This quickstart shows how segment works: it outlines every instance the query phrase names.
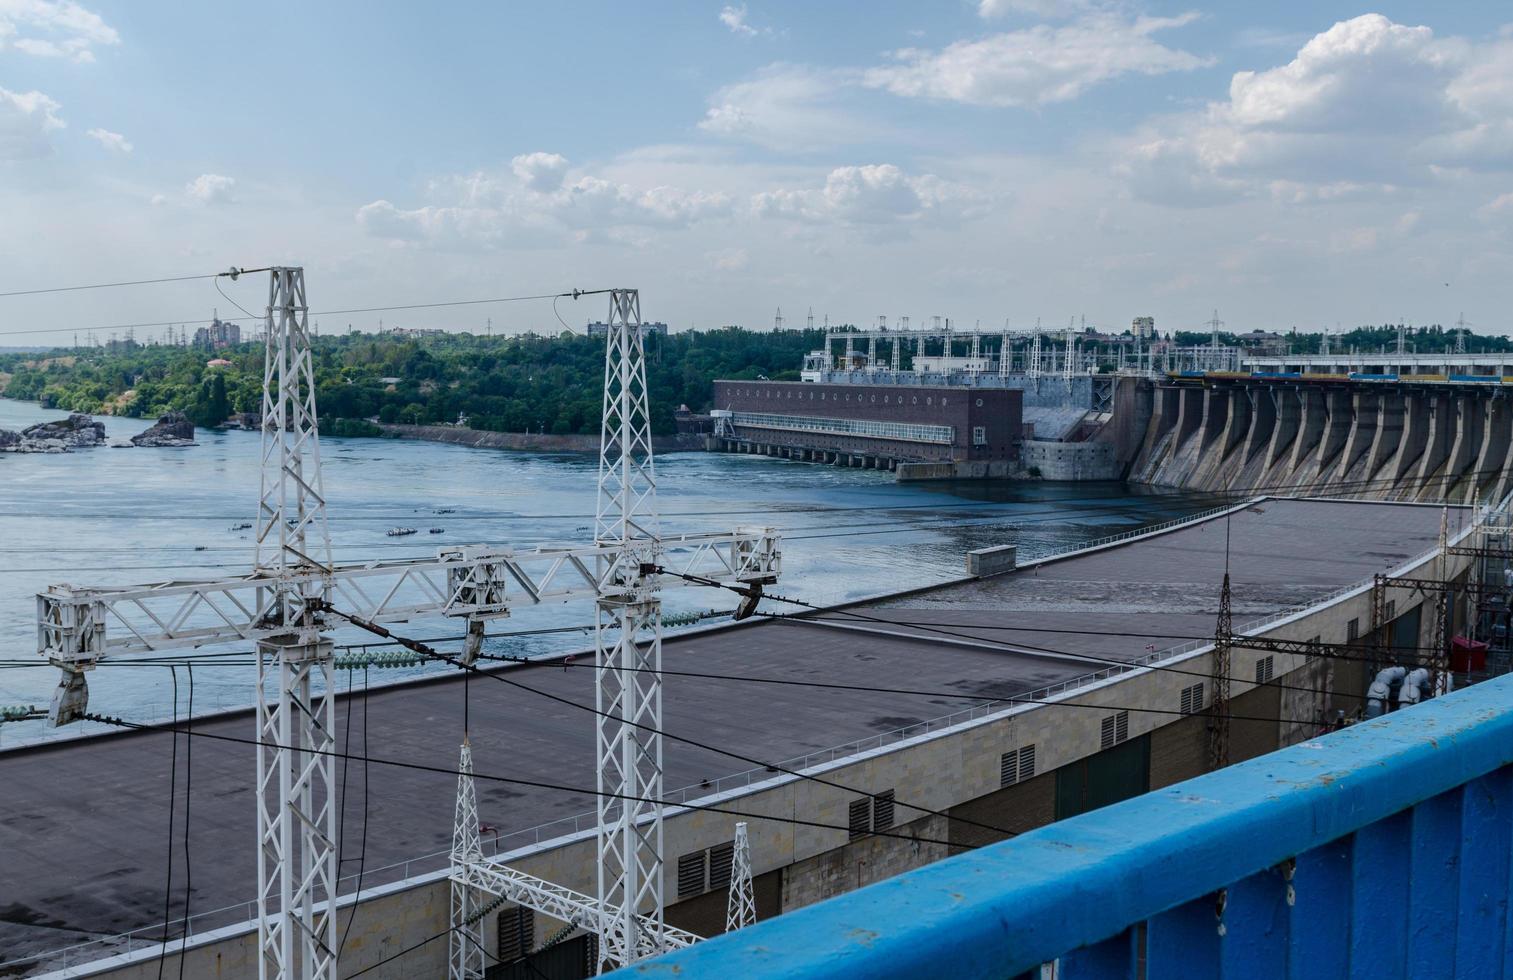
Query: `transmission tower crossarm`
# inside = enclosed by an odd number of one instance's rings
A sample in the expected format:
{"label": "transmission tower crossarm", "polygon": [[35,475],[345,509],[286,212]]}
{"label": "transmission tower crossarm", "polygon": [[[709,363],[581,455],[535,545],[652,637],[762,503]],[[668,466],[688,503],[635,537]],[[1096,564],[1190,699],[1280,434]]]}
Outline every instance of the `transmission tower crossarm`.
{"label": "transmission tower crossarm", "polygon": [[[514,606],[597,598],[627,574],[639,573],[640,560],[627,558],[620,545],[594,545],[516,550],[477,546],[443,549],[433,558],[263,571],[227,578],[102,587],[54,586],[37,595],[38,653],[65,671],[64,688],[73,692],[54,723],[64,724],[85,709],[83,674],[105,657],[235,641],[258,641],[287,632],[286,622],[302,620],[306,597],[329,595],[369,622],[394,622],[430,614],[478,621],[507,616]],[[696,574],[732,582],[771,581],[781,566],[778,531],[754,526],[730,531],[678,535],[660,539],[660,560],[671,568],[655,582],[659,587],[681,584],[680,574]]]}

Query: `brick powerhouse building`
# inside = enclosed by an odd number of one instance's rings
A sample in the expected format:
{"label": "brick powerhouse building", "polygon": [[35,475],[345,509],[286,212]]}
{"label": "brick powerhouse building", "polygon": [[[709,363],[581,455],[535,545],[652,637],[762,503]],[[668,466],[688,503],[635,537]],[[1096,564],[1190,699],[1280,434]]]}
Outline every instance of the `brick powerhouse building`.
{"label": "brick powerhouse building", "polygon": [[964,387],[832,384],[803,382],[715,381],[713,409],[723,427],[724,448],[758,447],[756,451],[828,462],[850,462],[842,456],[856,456],[862,465],[890,469],[902,461],[944,462],[1009,461],[1018,458],[1022,413],[1022,392],[1012,389],[981,389]]}

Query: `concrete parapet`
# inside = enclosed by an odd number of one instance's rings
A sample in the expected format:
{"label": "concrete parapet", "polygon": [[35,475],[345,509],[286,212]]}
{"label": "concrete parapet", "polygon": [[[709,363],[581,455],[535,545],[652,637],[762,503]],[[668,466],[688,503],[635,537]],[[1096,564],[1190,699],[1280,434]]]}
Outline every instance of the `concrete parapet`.
{"label": "concrete parapet", "polygon": [[1017,545],[1001,545],[970,551],[966,554],[967,574],[977,578],[987,577],[1012,571],[1017,567]]}

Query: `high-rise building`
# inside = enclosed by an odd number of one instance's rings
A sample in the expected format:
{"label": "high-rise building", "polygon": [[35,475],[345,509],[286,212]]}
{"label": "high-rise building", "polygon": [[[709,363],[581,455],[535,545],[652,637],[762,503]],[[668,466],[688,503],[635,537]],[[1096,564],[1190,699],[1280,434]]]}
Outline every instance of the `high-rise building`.
{"label": "high-rise building", "polygon": [[1135,337],[1142,340],[1154,337],[1155,331],[1154,318],[1149,316],[1134,317],[1132,327],[1132,331]]}
{"label": "high-rise building", "polygon": [[240,326],[234,322],[220,321],[216,316],[208,326],[197,329],[194,339],[194,346],[205,349],[221,349],[238,345],[241,341],[241,333]]}

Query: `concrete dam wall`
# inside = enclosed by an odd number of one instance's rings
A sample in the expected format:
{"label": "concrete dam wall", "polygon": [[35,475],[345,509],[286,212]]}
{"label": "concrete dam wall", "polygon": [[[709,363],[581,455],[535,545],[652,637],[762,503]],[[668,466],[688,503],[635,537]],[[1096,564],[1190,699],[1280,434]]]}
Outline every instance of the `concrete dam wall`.
{"label": "concrete dam wall", "polygon": [[1208,491],[1299,493],[1401,500],[1472,502],[1506,494],[1513,486],[1509,449],[1513,430],[1513,405],[1500,384],[1447,385],[1406,382],[1341,382],[1337,384],[1236,379],[1203,384],[1157,385],[1143,444],[1130,470],[1130,481],[1156,486]]}

